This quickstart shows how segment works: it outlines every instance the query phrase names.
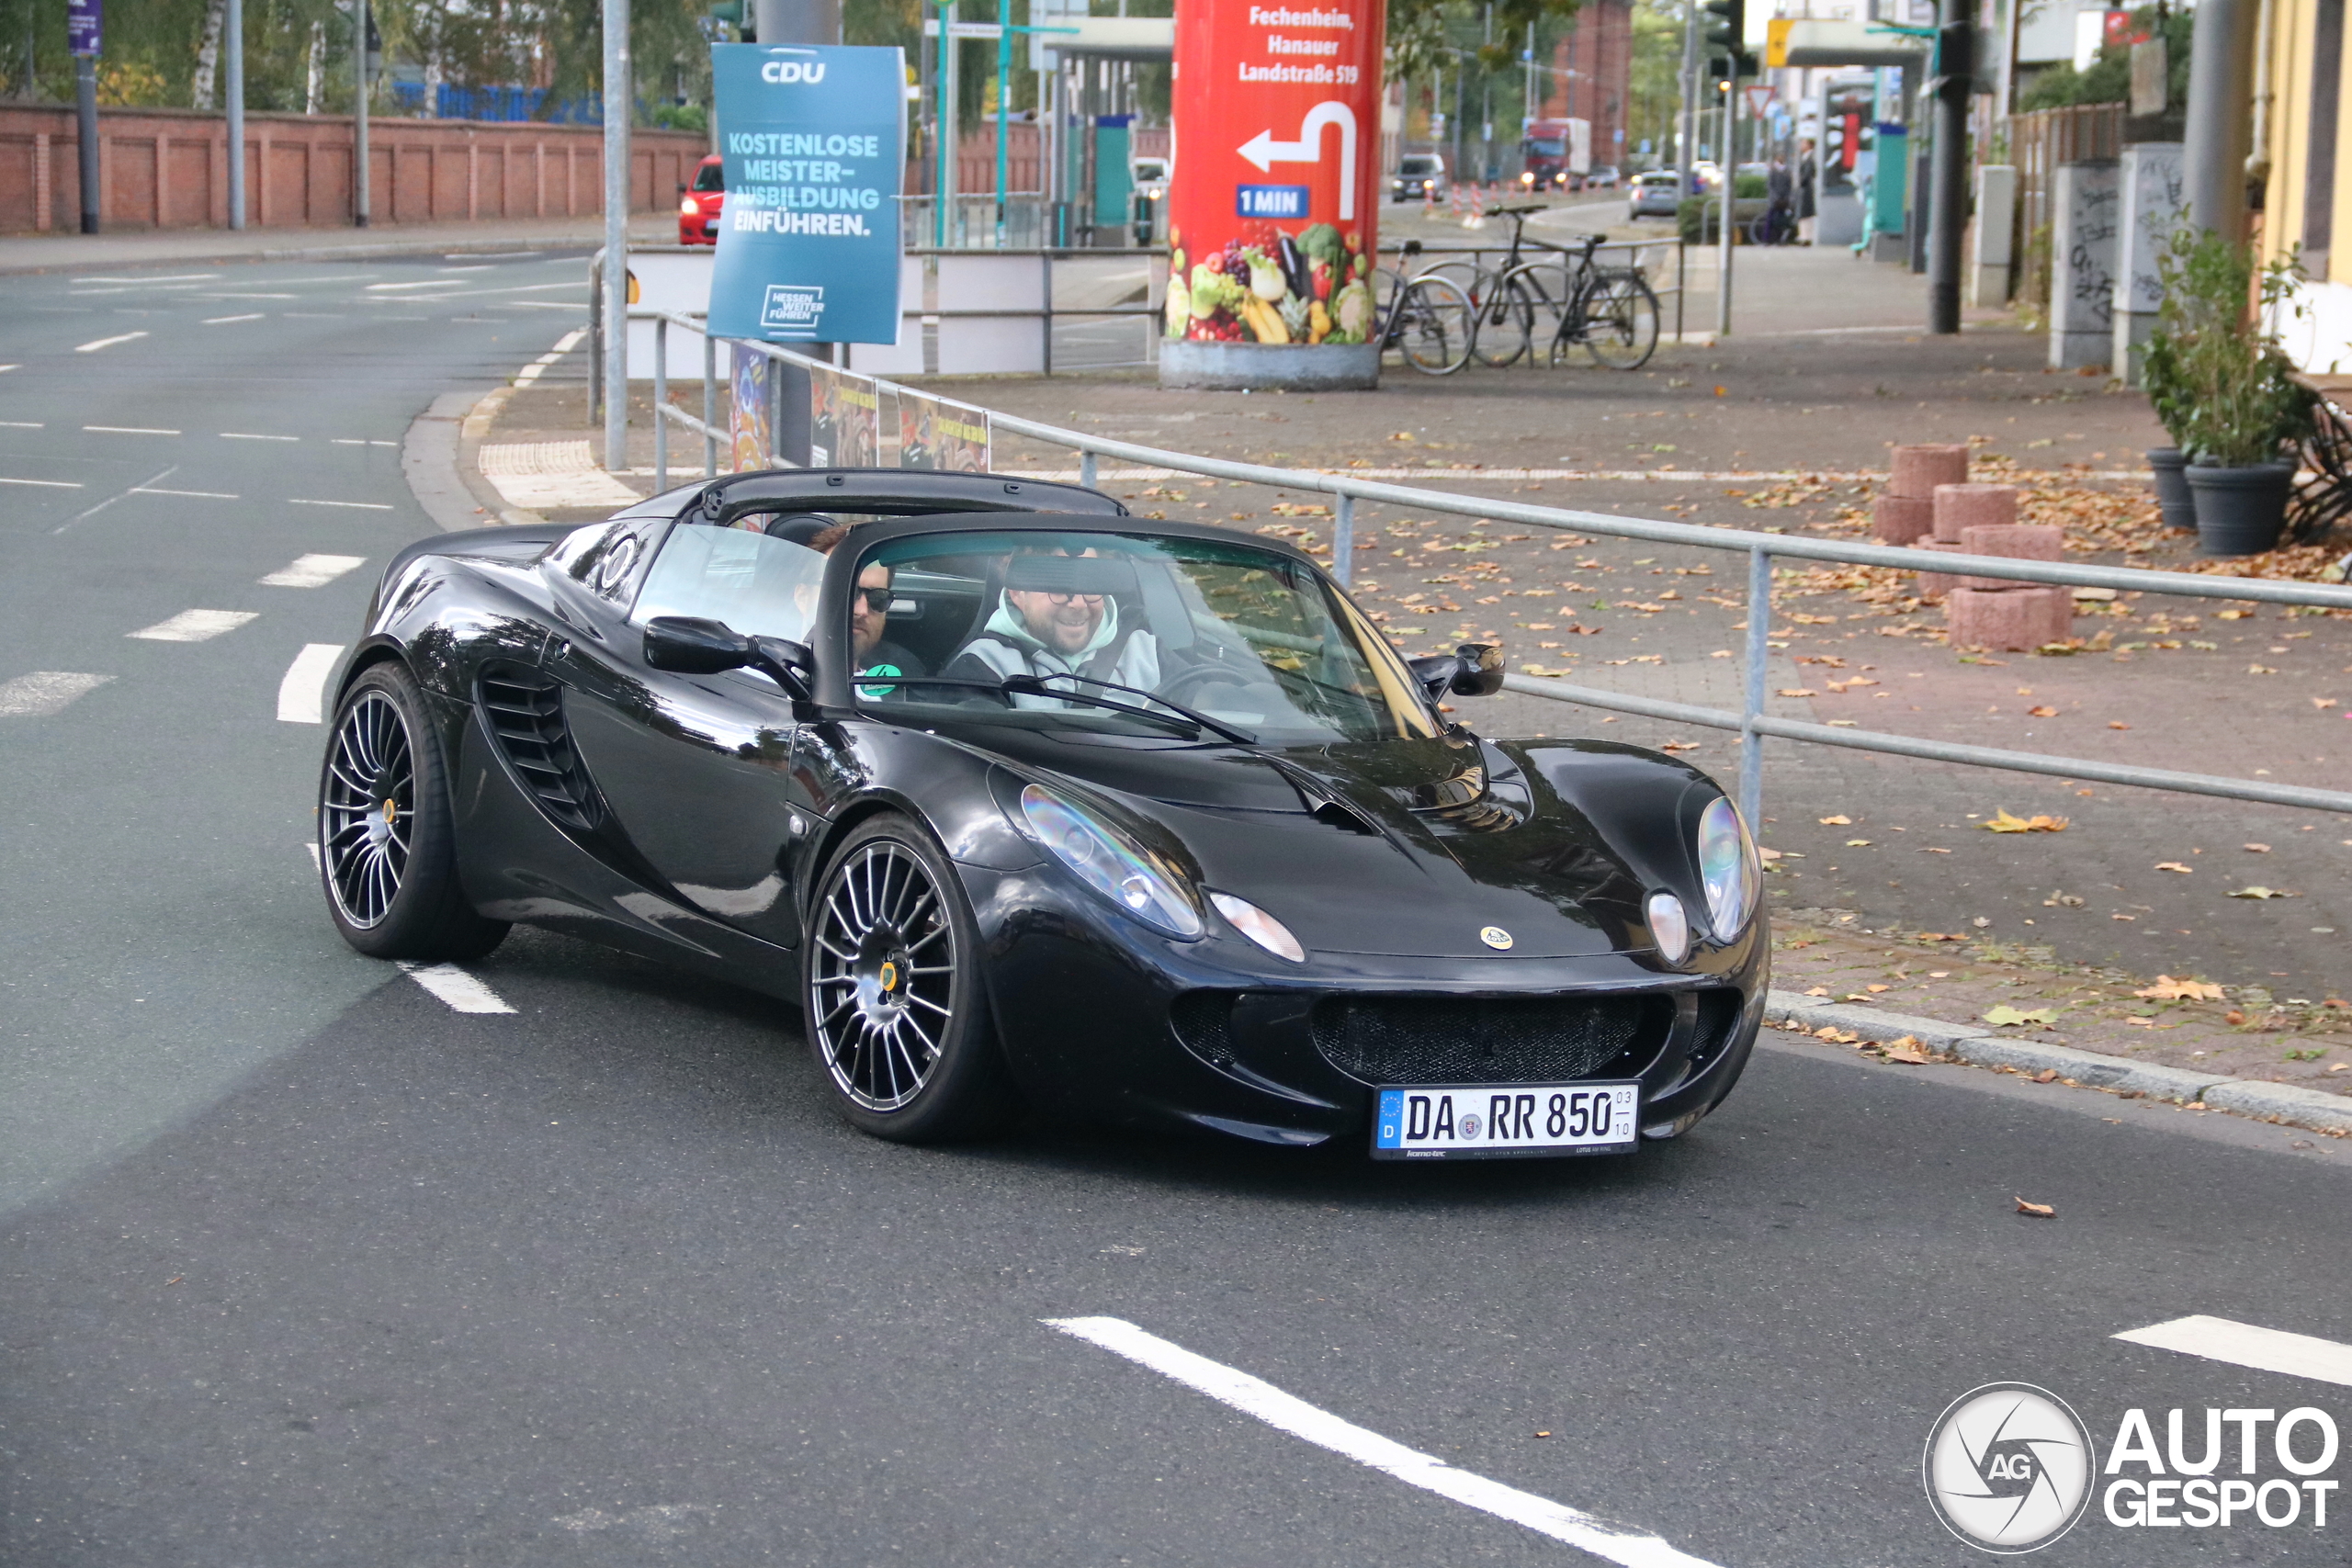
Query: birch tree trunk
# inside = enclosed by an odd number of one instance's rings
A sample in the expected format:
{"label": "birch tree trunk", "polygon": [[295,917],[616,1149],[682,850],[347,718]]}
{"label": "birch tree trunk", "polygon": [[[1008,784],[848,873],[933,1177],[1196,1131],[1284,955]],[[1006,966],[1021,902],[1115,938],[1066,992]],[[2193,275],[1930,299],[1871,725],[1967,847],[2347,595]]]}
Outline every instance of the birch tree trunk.
{"label": "birch tree trunk", "polygon": [[208,0],[205,24],[194,77],[192,99],[194,108],[209,112],[215,106],[215,85],[224,18],[225,0]]}

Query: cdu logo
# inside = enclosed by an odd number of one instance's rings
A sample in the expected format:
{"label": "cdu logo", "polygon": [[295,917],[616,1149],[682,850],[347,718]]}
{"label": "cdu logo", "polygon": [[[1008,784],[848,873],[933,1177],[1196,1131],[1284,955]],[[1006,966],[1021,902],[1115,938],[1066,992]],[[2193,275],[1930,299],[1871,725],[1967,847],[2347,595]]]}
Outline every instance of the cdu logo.
{"label": "cdu logo", "polygon": [[761,327],[773,330],[811,329],[818,325],[824,312],[823,287],[770,284],[765,288],[761,314]]}
{"label": "cdu logo", "polygon": [[820,60],[772,59],[762,62],[759,74],[763,82],[775,85],[806,84],[812,85],[822,82],[827,65]]}
{"label": "cdu logo", "polygon": [[2003,1382],[1973,1389],[1948,1408],[1931,1429],[1922,1464],[1928,1497],[1942,1523],[1963,1541],[1993,1553],[2016,1554],[2037,1551],[2058,1540],[2079,1519],[2088,1501],[2095,1461],[2087,1431],[2071,1408],[2051,1393],[2030,1384]]}

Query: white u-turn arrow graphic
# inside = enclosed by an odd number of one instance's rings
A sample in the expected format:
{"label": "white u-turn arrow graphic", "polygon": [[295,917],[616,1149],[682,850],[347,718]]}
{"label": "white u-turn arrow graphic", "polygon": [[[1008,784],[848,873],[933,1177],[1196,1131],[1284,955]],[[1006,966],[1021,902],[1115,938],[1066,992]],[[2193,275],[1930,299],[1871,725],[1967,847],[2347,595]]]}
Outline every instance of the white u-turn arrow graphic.
{"label": "white u-turn arrow graphic", "polygon": [[1327,126],[1338,125],[1340,132],[1340,188],[1339,216],[1343,222],[1355,217],[1356,185],[1355,178],[1358,130],[1352,109],[1343,102],[1330,99],[1313,106],[1303,118],[1298,141],[1276,141],[1269,130],[1262,130],[1237,151],[1262,172],[1269,172],[1276,162],[1320,164],[1322,134]]}

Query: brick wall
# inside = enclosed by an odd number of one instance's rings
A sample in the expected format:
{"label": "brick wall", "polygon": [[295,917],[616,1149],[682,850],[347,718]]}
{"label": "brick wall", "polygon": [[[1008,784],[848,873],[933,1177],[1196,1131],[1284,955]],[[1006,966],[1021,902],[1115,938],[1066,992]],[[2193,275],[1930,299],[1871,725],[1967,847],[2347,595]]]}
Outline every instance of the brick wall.
{"label": "brick wall", "polygon": [[[602,134],[596,127],[379,118],[370,119],[371,221],[387,224],[587,216],[602,210]],[[105,109],[99,115],[101,224],[107,230],[226,227],[227,139],[223,115],[170,109]],[[247,223],[252,227],[346,226],[352,217],[353,121],[347,117],[248,114],[245,120]],[[69,107],[0,105],[0,232],[77,229],[81,220],[75,117]],[[707,149],[703,137],[639,130],[632,134],[632,208],[640,211],[669,210]]]}

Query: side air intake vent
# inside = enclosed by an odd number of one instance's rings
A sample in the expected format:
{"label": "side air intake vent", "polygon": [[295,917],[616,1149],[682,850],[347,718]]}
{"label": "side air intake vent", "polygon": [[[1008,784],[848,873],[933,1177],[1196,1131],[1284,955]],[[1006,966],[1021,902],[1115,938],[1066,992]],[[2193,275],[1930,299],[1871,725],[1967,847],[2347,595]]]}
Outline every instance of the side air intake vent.
{"label": "side air intake vent", "polygon": [[601,803],[582,768],[565,725],[560,685],[538,671],[514,665],[486,666],[479,682],[479,701],[485,721],[499,748],[544,810],[562,826],[583,831],[594,829],[604,817]]}

